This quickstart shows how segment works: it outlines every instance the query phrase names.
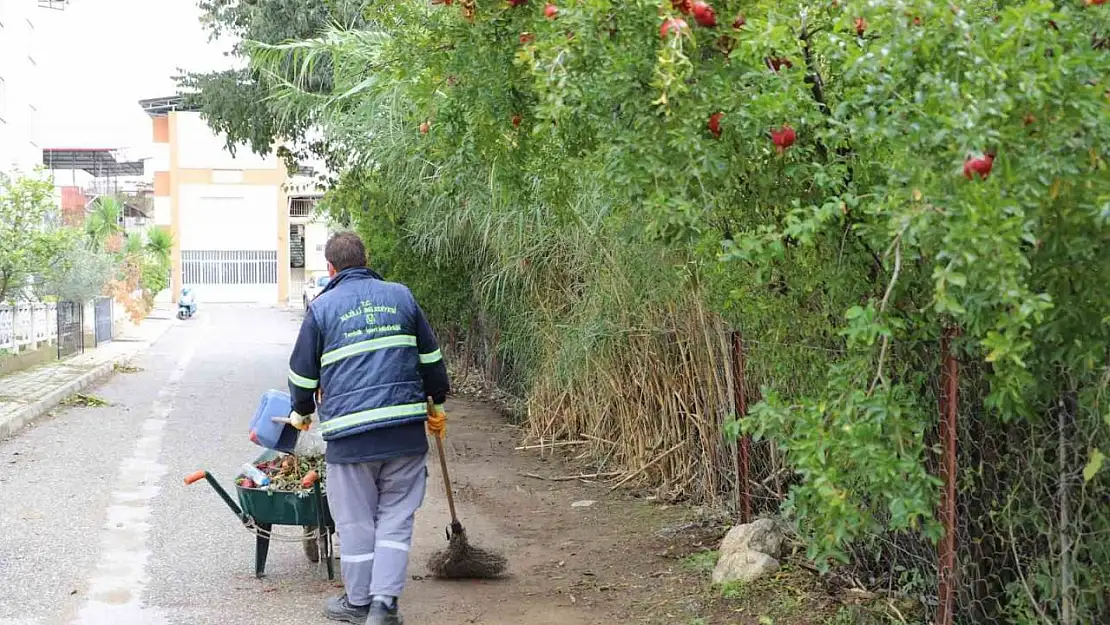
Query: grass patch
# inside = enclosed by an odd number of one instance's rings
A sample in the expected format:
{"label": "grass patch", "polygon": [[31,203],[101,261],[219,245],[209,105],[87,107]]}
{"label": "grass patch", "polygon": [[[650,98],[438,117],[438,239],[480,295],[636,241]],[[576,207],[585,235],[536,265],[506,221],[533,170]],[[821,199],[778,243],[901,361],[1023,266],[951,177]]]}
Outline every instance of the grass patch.
{"label": "grass patch", "polygon": [[868,612],[857,606],[842,606],[833,617],[825,621],[825,625],[878,625],[878,621]]}
{"label": "grass patch", "polygon": [[733,615],[745,615],[749,622],[773,625],[842,625],[828,621],[836,614],[835,602],[823,588],[816,576],[803,568],[784,563],[783,567],[775,573],[751,582],[730,582],[713,587],[717,612]]}
{"label": "grass patch", "polygon": [[899,624],[922,625],[926,622],[920,616],[913,613],[912,608],[907,608],[905,612],[901,611],[895,613],[889,609],[889,604],[877,600],[873,605],[842,605],[835,614],[823,621],[821,625],[880,625]]}
{"label": "grass patch", "polygon": [[114,372],[119,373],[130,374],[137,373],[143,371],[142,368],[133,366],[129,364],[121,363],[116,363],[113,367]]}
{"label": "grass patch", "polygon": [[108,401],[98,396],[89,394],[77,393],[62,400],[61,405],[69,407],[103,407],[111,405]]}
{"label": "grass patch", "polygon": [[741,602],[748,598],[751,592],[752,585],[759,582],[748,583],[737,581],[731,581],[724,584],[720,585],[720,595],[724,598],[734,601]]}
{"label": "grass patch", "polygon": [[718,558],[718,550],[706,550],[694,553],[684,558],[682,563],[685,568],[694,572],[704,574],[710,573],[716,566]]}

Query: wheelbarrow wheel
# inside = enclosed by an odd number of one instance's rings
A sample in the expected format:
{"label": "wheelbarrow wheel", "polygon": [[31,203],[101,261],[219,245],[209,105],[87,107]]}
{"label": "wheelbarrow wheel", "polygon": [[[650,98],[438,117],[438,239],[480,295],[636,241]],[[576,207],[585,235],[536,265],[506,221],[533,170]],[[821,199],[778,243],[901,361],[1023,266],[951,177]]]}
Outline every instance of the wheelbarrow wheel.
{"label": "wheelbarrow wheel", "polygon": [[303,547],[305,555],[310,562],[315,563],[319,563],[320,553],[318,539],[314,535],[316,528],[315,526],[303,526],[305,537],[303,543]]}

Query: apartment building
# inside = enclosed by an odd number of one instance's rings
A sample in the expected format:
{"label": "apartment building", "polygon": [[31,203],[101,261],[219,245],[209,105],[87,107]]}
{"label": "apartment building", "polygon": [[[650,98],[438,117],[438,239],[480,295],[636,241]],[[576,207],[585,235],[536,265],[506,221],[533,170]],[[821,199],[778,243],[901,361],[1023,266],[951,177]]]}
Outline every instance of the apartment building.
{"label": "apartment building", "polygon": [[171,291],[176,302],[183,284],[195,288],[200,303],[257,303],[283,306],[301,303],[305,275],[317,268],[324,269],[323,248],[329,228],[316,217],[315,204],[322,193],[307,175],[289,175],[283,161],[274,155],[260,156],[243,147],[232,154],[225,148],[225,137],[212,132],[198,112],[188,109],[179,96],[141,100],[140,105],[152,120],[153,153],[147,169],[153,172],[153,201],[154,225],[168,229],[173,236]]}
{"label": "apartment building", "polygon": [[35,126],[38,100],[36,83],[37,73],[36,47],[39,43],[35,25],[40,13],[40,3],[34,0],[0,0],[0,172],[9,172],[13,170],[29,171],[37,164],[39,155],[35,137]]}
{"label": "apartment building", "polygon": [[39,66],[39,52],[47,43],[39,31],[39,26],[45,26],[52,20],[62,18],[68,0],[0,0],[0,172],[10,172],[17,169],[27,173],[39,164],[41,154],[38,141],[38,110],[40,99],[39,93],[43,78]]}

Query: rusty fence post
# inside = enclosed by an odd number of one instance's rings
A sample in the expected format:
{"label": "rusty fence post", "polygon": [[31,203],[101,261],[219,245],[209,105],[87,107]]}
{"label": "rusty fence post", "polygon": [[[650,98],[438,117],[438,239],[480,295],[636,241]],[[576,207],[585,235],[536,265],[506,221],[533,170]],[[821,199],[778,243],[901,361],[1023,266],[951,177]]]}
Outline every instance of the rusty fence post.
{"label": "rusty fence post", "polygon": [[955,588],[956,540],[957,428],[959,365],[952,351],[952,342],[959,332],[957,328],[946,328],[942,336],[941,347],[943,358],[940,399],[941,417],[939,431],[942,454],[940,470],[943,483],[940,505],[940,517],[945,531],[938,547],[938,609],[936,621],[937,625],[952,625],[954,621],[953,614]]}
{"label": "rusty fence post", "polygon": [[[745,372],[745,355],[742,334],[738,331],[732,331],[732,360],[734,383],[734,396],[738,420],[746,418],[748,412],[746,395]],[[751,521],[750,450],[750,436],[742,435],[738,442],[737,468],[740,491],[741,522],[745,524]]]}

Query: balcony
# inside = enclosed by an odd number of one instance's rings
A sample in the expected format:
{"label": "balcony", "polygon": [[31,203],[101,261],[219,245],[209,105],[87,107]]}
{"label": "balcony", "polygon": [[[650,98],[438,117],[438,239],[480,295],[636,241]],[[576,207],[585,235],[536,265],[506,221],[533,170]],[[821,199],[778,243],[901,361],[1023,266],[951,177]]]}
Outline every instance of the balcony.
{"label": "balcony", "polygon": [[318,198],[291,198],[289,201],[289,217],[299,219],[307,219],[313,216]]}

